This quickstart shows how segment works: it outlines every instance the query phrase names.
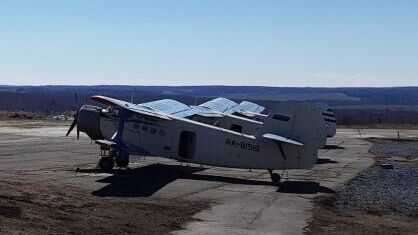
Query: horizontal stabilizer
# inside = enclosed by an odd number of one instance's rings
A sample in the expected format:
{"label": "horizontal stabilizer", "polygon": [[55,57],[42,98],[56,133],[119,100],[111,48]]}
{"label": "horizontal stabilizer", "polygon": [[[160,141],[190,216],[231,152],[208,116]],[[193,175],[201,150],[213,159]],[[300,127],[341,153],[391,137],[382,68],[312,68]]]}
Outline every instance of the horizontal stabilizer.
{"label": "horizontal stabilizer", "polygon": [[268,134],[263,134],[262,137],[275,141],[282,142],[295,145],[301,146],[305,145],[302,143],[297,141],[281,136],[273,134],[267,133]]}

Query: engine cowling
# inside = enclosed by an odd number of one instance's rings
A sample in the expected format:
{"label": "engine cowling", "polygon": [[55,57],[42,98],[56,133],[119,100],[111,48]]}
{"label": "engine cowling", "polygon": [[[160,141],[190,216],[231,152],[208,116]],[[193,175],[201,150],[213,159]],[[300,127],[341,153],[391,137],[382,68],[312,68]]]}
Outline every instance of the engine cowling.
{"label": "engine cowling", "polygon": [[80,109],[77,116],[77,125],[78,131],[80,131],[86,133],[91,139],[95,140],[99,139],[103,139],[103,135],[102,135],[100,127],[101,113],[101,108],[97,106],[87,105],[83,105]]}

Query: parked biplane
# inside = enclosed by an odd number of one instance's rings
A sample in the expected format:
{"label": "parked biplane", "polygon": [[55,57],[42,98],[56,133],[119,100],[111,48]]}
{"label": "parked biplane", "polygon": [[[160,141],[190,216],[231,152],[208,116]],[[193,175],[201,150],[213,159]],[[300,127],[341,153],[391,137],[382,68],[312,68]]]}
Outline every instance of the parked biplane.
{"label": "parked biplane", "polygon": [[[158,101],[141,104],[136,104],[104,96],[92,96],[92,100],[109,107],[105,108],[97,106],[83,105],[78,112],[67,133],[67,137],[76,126],[78,136],[80,131],[85,133],[99,145],[110,149],[109,155],[101,158],[98,166],[105,171],[111,170],[115,164],[120,167],[126,167],[129,163],[129,157],[135,155],[158,156],[183,161],[214,166],[251,169],[264,169],[269,171],[272,181],[276,183],[280,181],[280,176],[273,170],[290,169],[303,169],[312,167],[317,162],[318,150],[318,133],[323,133],[323,127],[312,123],[323,123],[323,117],[316,107],[305,103],[294,105],[284,103],[272,109],[269,115],[264,115],[262,122],[251,120],[257,124],[257,128],[251,131],[243,132],[242,128],[226,128],[219,125],[219,121],[230,114],[220,112],[201,106],[191,109],[186,105],[181,107],[180,103],[176,106],[166,101]],[[196,116],[202,116],[206,111],[206,116],[212,115],[220,118],[217,123],[207,123],[187,117]],[[249,119],[236,116],[244,119],[246,124]]]}

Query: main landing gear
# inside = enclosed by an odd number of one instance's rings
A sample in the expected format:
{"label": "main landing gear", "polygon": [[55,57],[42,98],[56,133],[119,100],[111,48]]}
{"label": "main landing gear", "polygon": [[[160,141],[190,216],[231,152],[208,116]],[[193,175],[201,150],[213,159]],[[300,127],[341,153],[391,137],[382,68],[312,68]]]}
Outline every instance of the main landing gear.
{"label": "main landing gear", "polygon": [[280,183],[281,178],[279,174],[277,173],[273,173],[273,170],[268,170],[269,173],[271,178],[272,182],[277,185]]}
{"label": "main landing gear", "polygon": [[102,171],[107,172],[112,170],[114,166],[114,162],[112,158],[108,156],[104,157],[102,157],[99,162],[99,167]]}
{"label": "main landing gear", "polygon": [[107,172],[112,170],[115,164],[115,162],[118,167],[127,167],[129,164],[129,155],[126,153],[120,150],[114,150],[111,150],[109,156],[104,156],[100,159],[99,164],[99,168],[104,171]]}

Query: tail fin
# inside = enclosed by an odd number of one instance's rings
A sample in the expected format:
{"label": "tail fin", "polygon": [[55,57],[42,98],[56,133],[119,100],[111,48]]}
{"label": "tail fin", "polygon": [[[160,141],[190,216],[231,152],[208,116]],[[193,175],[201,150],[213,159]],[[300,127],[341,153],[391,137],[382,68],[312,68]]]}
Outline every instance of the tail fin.
{"label": "tail fin", "polygon": [[281,141],[280,138],[275,138],[275,142],[282,146],[285,154],[289,156],[286,160],[287,162],[287,168],[306,168],[312,166],[317,160],[318,149],[324,147],[324,140],[326,140],[326,134],[325,125],[321,111],[316,105],[310,103],[293,101],[278,102],[271,112],[268,117],[265,118],[262,127],[259,128],[258,136],[265,138],[271,134],[298,142],[304,145],[292,144],[291,141]]}

